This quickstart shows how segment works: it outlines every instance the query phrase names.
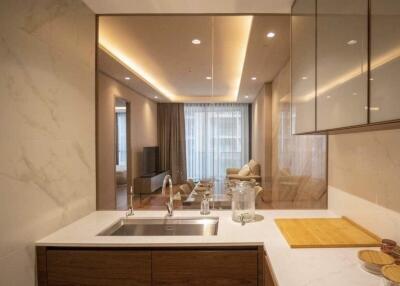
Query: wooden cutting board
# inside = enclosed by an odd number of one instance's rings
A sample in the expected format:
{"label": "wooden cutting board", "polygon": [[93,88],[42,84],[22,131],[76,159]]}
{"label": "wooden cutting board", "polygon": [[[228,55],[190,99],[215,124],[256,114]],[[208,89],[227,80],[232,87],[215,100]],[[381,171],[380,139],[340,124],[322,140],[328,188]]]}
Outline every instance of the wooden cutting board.
{"label": "wooden cutting board", "polygon": [[345,217],[340,218],[316,218],[294,219],[274,219],[277,225],[290,246],[293,248],[319,248],[342,247],[363,247],[380,246],[380,238]]}

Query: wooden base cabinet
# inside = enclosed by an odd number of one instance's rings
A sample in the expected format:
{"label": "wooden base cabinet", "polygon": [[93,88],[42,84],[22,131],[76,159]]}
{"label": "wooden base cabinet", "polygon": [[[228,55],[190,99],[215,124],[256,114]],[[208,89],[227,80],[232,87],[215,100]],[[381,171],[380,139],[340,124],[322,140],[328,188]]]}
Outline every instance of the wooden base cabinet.
{"label": "wooden base cabinet", "polygon": [[38,285],[59,286],[81,285],[88,286],[146,286],[151,285],[151,253],[147,251],[117,250],[61,250],[53,249],[47,251],[47,284],[40,284]]}
{"label": "wooden base cabinet", "polygon": [[268,255],[265,252],[264,261],[264,286],[278,286],[278,283],[277,285],[276,280],[272,270],[272,268],[269,261]]}
{"label": "wooden base cabinet", "polygon": [[196,286],[212,285],[219,286],[257,286],[257,270],[257,251],[251,250],[228,250],[192,251],[178,251],[154,251],[152,254],[152,263],[153,285],[158,286],[170,285],[179,286],[191,285]]}
{"label": "wooden base cabinet", "polygon": [[77,248],[37,247],[37,270],[38,286],[169,286],[205,285],[222,286],[259,286],[264,285],[265,258],[263,247],[256,247],[222,248],[173,248],[144,249],[124,248]]}

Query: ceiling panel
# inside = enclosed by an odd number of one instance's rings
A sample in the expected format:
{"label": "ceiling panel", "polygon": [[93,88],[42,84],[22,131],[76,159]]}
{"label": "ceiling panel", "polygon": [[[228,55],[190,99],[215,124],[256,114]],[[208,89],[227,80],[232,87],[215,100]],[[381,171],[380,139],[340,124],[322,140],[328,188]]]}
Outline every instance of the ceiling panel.
{"label": "ceiling panel", "polygon": [[[106,65],[103,65],[103,72],[121,77],[128,72],[132,73],[135,80],[131,80],[129,84],[140,88],[140,92],[152,98],[157,95],[160,99],[177,102],[233,102],[238,101],[245,102],[252,101],[263,84],[272,80],[289,58],[289,16],[273,16],[269,15],[259,16],[173,16],[100,16],[99,21],[99,42],[104,51],[122,64],[122,71],[116,72],[117,65],[112,65],[109,59],[105,60],[114,72],[107,71]],[[272,39],[266,38],[266,32],[274,31],[277,35]],[[201,43],[197,46],[192,43],[192,39],[200,39]],[[258,78],[254,81],[250,78],[254,76]],[[143,81],[142,85],[135,81]]]}
{"label": "ceiling panel", "polygon": [[[243,70],[238,99],[241,101],[253,101],[264,84],[272,81],[281,69],[287,62],[290,56],[290,16],[255,16],[253,22]],[[275,33],[275,38],[270,38],[265,36],[270,32]],[[257,79],[252,80],[253,76]],[[247,100],[244,96],[248,96]]]}
{"label": "ceiling panel", "polygon": [[148,14],[159,13],[163,14],[168,13],[193,13],[197,14],[202,13],[278,13],[290,13],[290,11],[293,0],[209,0],[83,0],[90,9],[98,14]]}
{"label": "ceiling panel", "polygon": [[101,49],[98,49],[98,70],[103,73],[113,78],[122,84],[134,90],[138,93],[158,102],[166,102],[170,101],[166,98],[156,90],[150,86],[144,81],[129,70],[129,68],[125,67],[123,63],[119,61],[111,55]]}

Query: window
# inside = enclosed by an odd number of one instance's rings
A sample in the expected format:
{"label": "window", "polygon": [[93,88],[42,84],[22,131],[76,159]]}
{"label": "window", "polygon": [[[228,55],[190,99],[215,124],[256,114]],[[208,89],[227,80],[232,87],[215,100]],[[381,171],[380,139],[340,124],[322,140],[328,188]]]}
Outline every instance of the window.
{"label": "window", "polygon": [[118,166],[123,169],[126,169],[127,165],[127,144],[126,132],[127,134],[126,125],[126,111],[125,109],[123,110],[118,110],[116,113],[116,132],[117,132],[116,136],[117,142],[116,147],[117,151],[116,162],[117,166]]}
{"label": "window", "polygon": [[221,179],[225,177],[226,168],[235,167],[239,168],[249,160],[249,123],[248,104],[185,104],[185,123],[186,151],[187,173],[188,177],[196,180],[207,178]]}

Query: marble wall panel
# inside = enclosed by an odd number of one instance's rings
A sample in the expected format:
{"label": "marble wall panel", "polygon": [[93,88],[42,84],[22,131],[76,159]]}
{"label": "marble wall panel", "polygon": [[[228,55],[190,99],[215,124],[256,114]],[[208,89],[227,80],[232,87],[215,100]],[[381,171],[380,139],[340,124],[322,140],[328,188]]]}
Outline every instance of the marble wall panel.
{"label": "marble wall panel", "polygon": [[397,129],[348,134],[334,135],[329,135],[329,185],[336,189],[341,190],[376,204],[400,213],[400,130]]}
{"label": "marble wall panel", "polygon": [[95,15],[79,0],[1,0],[0,5],[0,204],[0,227],[2,231],[0,238],[0,285],[9,285],[24,286],[35,285],[35,265],[34,242],[61,227],[95,210],[95,104],[94,81]]}

